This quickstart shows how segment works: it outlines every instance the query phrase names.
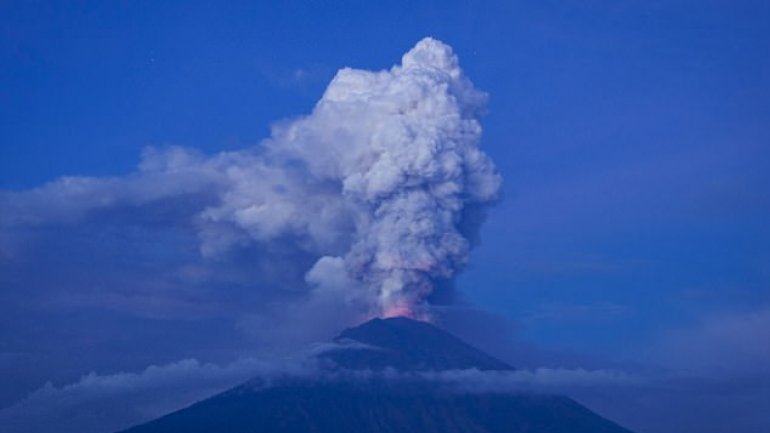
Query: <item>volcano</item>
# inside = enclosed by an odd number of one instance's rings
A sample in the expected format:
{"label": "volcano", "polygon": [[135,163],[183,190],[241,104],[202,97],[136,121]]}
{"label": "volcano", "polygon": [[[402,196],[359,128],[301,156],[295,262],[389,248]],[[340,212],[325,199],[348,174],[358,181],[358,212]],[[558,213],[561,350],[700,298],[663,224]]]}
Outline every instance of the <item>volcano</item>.
{"label": "volcano", "polygon": [[[400,317],[372,320],[344,331],[334,339],[335,346],[316,355],[319,363],[330,372],[347,372],[332,380],[322,380],[299,377],[281,379],[267,385],[259,378],[170,414],[127,430],[122,433],[401,433],[630,433],[630,431],[596,414],[568,397],[520,392],[462,392],[449,389],[419,375],[423,373],[474,369],[480,371],[513,371],[513,367],[475,348],[456,337],[428,323]],[[412,380],[393,380],[400,375],[409,375]]]}

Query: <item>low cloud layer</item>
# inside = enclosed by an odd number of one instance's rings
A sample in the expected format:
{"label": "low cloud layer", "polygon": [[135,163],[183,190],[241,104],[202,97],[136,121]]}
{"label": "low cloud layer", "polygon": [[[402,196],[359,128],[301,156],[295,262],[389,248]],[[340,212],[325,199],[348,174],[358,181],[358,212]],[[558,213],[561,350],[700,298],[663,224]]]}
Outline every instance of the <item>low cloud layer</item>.
{"label": "low cloud layer", "polygon": [[243,359],[226,365],[204,364],[192,358],[161,366],[151,366],[138,373],[120,373],[108,375],[89,374],[72,384],[56,387],[49,383],[34,392],[17,404],[0,411],[0,424],[5,432],[41,433],[54,431],[65,432],[111,432],[157,417],[186,406],[239,383],[257,374],[264,374],[274,368],[269,364],[253,359]]}
{"label": "low cloud layer", "polygon": [[151,366],[140,372],[102,375],[91,373],[72,384],[56,387],[48,383],[17,404],[0,411],[0,424],[6,433],[46,433],[54,430],[61,433],[107,433],[150,420],[198,401],[250,379],[257,391],[281,382],[276,380],[287,377],[301,378],[327,384],[342,381],[388,380],[392,383],[418,381],[440,385],[448,392],[482,392],[515,393],[524,391],[553,393],[576,388],[624,386],[637,383],[639,379],[623,372],[604,370],[539,369],[502,372],[480,371],[475,369],[412,373],[401,373],[394,370],[378,371],[326,370],[311,358],[303,356],[295,358],[268,362],[248,357],[225,365],[202,363],[192,358],[160,366]]}

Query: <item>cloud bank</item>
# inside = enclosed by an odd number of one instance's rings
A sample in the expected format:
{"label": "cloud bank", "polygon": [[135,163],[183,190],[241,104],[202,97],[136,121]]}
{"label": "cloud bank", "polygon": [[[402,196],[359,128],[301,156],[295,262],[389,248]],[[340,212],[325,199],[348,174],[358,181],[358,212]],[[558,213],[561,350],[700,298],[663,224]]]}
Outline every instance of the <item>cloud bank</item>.
{"label": "cloud bank", "polygon": [[601,386],[612,387],[635,385],[639,379],[625,372],[602,370],[597,371],[541,368],[535,370],[503,371],[455,370],[413,373],[405,373],[392,370],[379,371],[326,369],[308,354],[299,357],[269,362],[253,358],[245,358],[223,365],[200,362],[194,359],[187,359],[160,366],[151,366],[140,372],[99,375],[92,372],[72,384],[56,387],[49,383],[34,392],[21,402],[0,411],[0,424],[7,433],[46,433],[54,430],[61,433],[80,432],[107,433],[135,425],[182,408],[250,379],[247,386],[257,391],[282,384],[282,379],[305,380],[323,384],[356,381],[387,381],[391,383],[421,383],[439,385],[448,392],[477,393],[559,392],[570,389]]}
{"label": "cloud bank", "polygon": [[[48,383],[11,407],[0,410],[0,424],[5,432],[41,433],[54,431],[63,432],[111,432],[167,414],[236,385],[256,375],[271,377],[278,369],[276,365],[252,358],[244,358],[225,365],[202,363],[194,359],[187,359],[160,366],[151,366],[138,373],[121,373],[101,375],[92,372],[84,376],[77,382],[59,387]],[[294,371],[287,367],[281,367],[280,372]]]}
{"label": "cloud bank", "polygon": [[253,245],[268,257],[271,251],[292,251],[307,259],[299,260],[305,280],[316,305],[337,304],[363,315],[428,317],[426,298],[432,293],[438,281],[450,279],[466,264],[480,209],[495,200],[501,181],[490,159],[479,149],[481,131],[479,121],[486,99],[464,75],[450,46],[426,37],[402,57],[401,65],[375,72],[345,68],[337,73],[311,114],[275,125],[271,137],[256,148],[207,156],[179,147],[145,150],[137,171],[127,176],[107,178],[65,177],[32,190],[0,193],[0,225],[4,232],[4,256],[14,255],[9,233],[20,227],[76,224],[121,210],[166,207],[162,214],[173,224],[180,221],[191,226],[198,237],[201,255],[211,260]]}

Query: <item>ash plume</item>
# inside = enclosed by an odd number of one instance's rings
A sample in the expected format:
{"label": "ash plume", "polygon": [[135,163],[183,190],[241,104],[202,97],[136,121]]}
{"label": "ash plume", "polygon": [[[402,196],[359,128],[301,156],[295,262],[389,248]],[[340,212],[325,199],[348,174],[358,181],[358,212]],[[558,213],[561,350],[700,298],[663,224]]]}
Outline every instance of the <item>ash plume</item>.
{"label": "ash plume", "polygon": [[11,231],[21,225],[72,224],[108,208],[140,208],[184,198],[185,207],[169,215],[190,222],[198,234],[202,256],[214,258],[247,245],[268,246],[279,244],[311,258],[312,266],[302,271],[317,305],[329,305],[329,300],[367,315],[428,317],[427,299],[438,281],[450,279],[466,264],[475,228],[467,216],[495,200],[501,181],[490,159],[479,148],[481,129],[479,121],[487,98],[465,77],[450,46],[426,37],[402,57],[401,65],[377,72],[345,68],[338,72],[310,114],[275,125],[271,136],[255,148],[207,156],[182,148],[147,149],[135,174],[111,178],[65,177],[32,190],[0,193],[4,215],[0,217],[0,228]]}
{"label": "ash plume", "polygon": [[301,160],[308,174],[317,180],[334,184],[332,206],[343,209],[354,230],[348,247],[342,255],[324,255],[308,274],[310,282],[321,284],[328,280],[341,281],[347,279],[363,293],[366,300],[374,300],[382,315],[417,314],[424,299],[432,291],[434,278],[451,278],[467,262],[469,242],[460,229],[465,207],[485,203],[495,198],[500,182],[491,162],[478,148],[481,132],[478,117],[486,99],[462,74],[457,59],[448,46],[432,39],[424,39],[403,57],[402,64],[387,71],[377,72],[343,69],[336,76],[311,115],[278,131],[270,147],[276,153]]}

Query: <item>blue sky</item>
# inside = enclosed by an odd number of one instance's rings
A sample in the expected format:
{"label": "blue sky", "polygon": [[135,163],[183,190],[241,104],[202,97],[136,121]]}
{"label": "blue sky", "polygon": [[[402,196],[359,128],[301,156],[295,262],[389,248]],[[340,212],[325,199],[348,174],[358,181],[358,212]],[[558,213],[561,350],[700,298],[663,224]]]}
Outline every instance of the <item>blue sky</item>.
{"label": "blue sky", "polygon": [[[259,145],[275,122],[309,113],[339,68],[388,69],[419,40],[430,35],[452,46],[466,75],[489,96],[482,145],[504,179],[502,200],[489,210],[468,267],[455,282],[463,301],[506,320],[517,342],[539,348],[538,362],[665,369],[697,378],[720,373],[736,394],[694,395],[680,415],[664,414],[665,399],[629,392],[627,406],[590,394],[584,401],[642,432],[695,431],[696,414],[707,410],[719,417],[731,417],[744,432],[766,431],[770,421],[759,412],[731,407],[718,398],[745,397],[748,405],[766,404],[769,396],[737,385],[748,378],[770,384],[768,344],[770,336],[770,146],[770,6],[761,1],[415,2],[366,3],[360,2],[83,2],[3,2],[0,16],[0,189],[23,192],[64,176],[120,177],[134,172],[145,147],[183,146],[210,155]],[[0,368],[12,383],[0,393],[0,407],[9,407],[50,379],[57,386],[77,381],[82,374],[134,371],[187,358],[226,363],[268,344],[247,330],[264,313],[260,306],[296,296],[260,291],[264,275],[250,265],[262,255],[258,248],[205,265],[210,272],[228,276],[186,292],[168,282],[163,270],[201,263],[196,240],[179,218],[191,204],[182,200],[146,208],[119,207],[71,224],[51,224],[0,232]],[[718,431],[719,425],[707,419],[698,431]],[[643,416],[630,413],[637,403]]]}

